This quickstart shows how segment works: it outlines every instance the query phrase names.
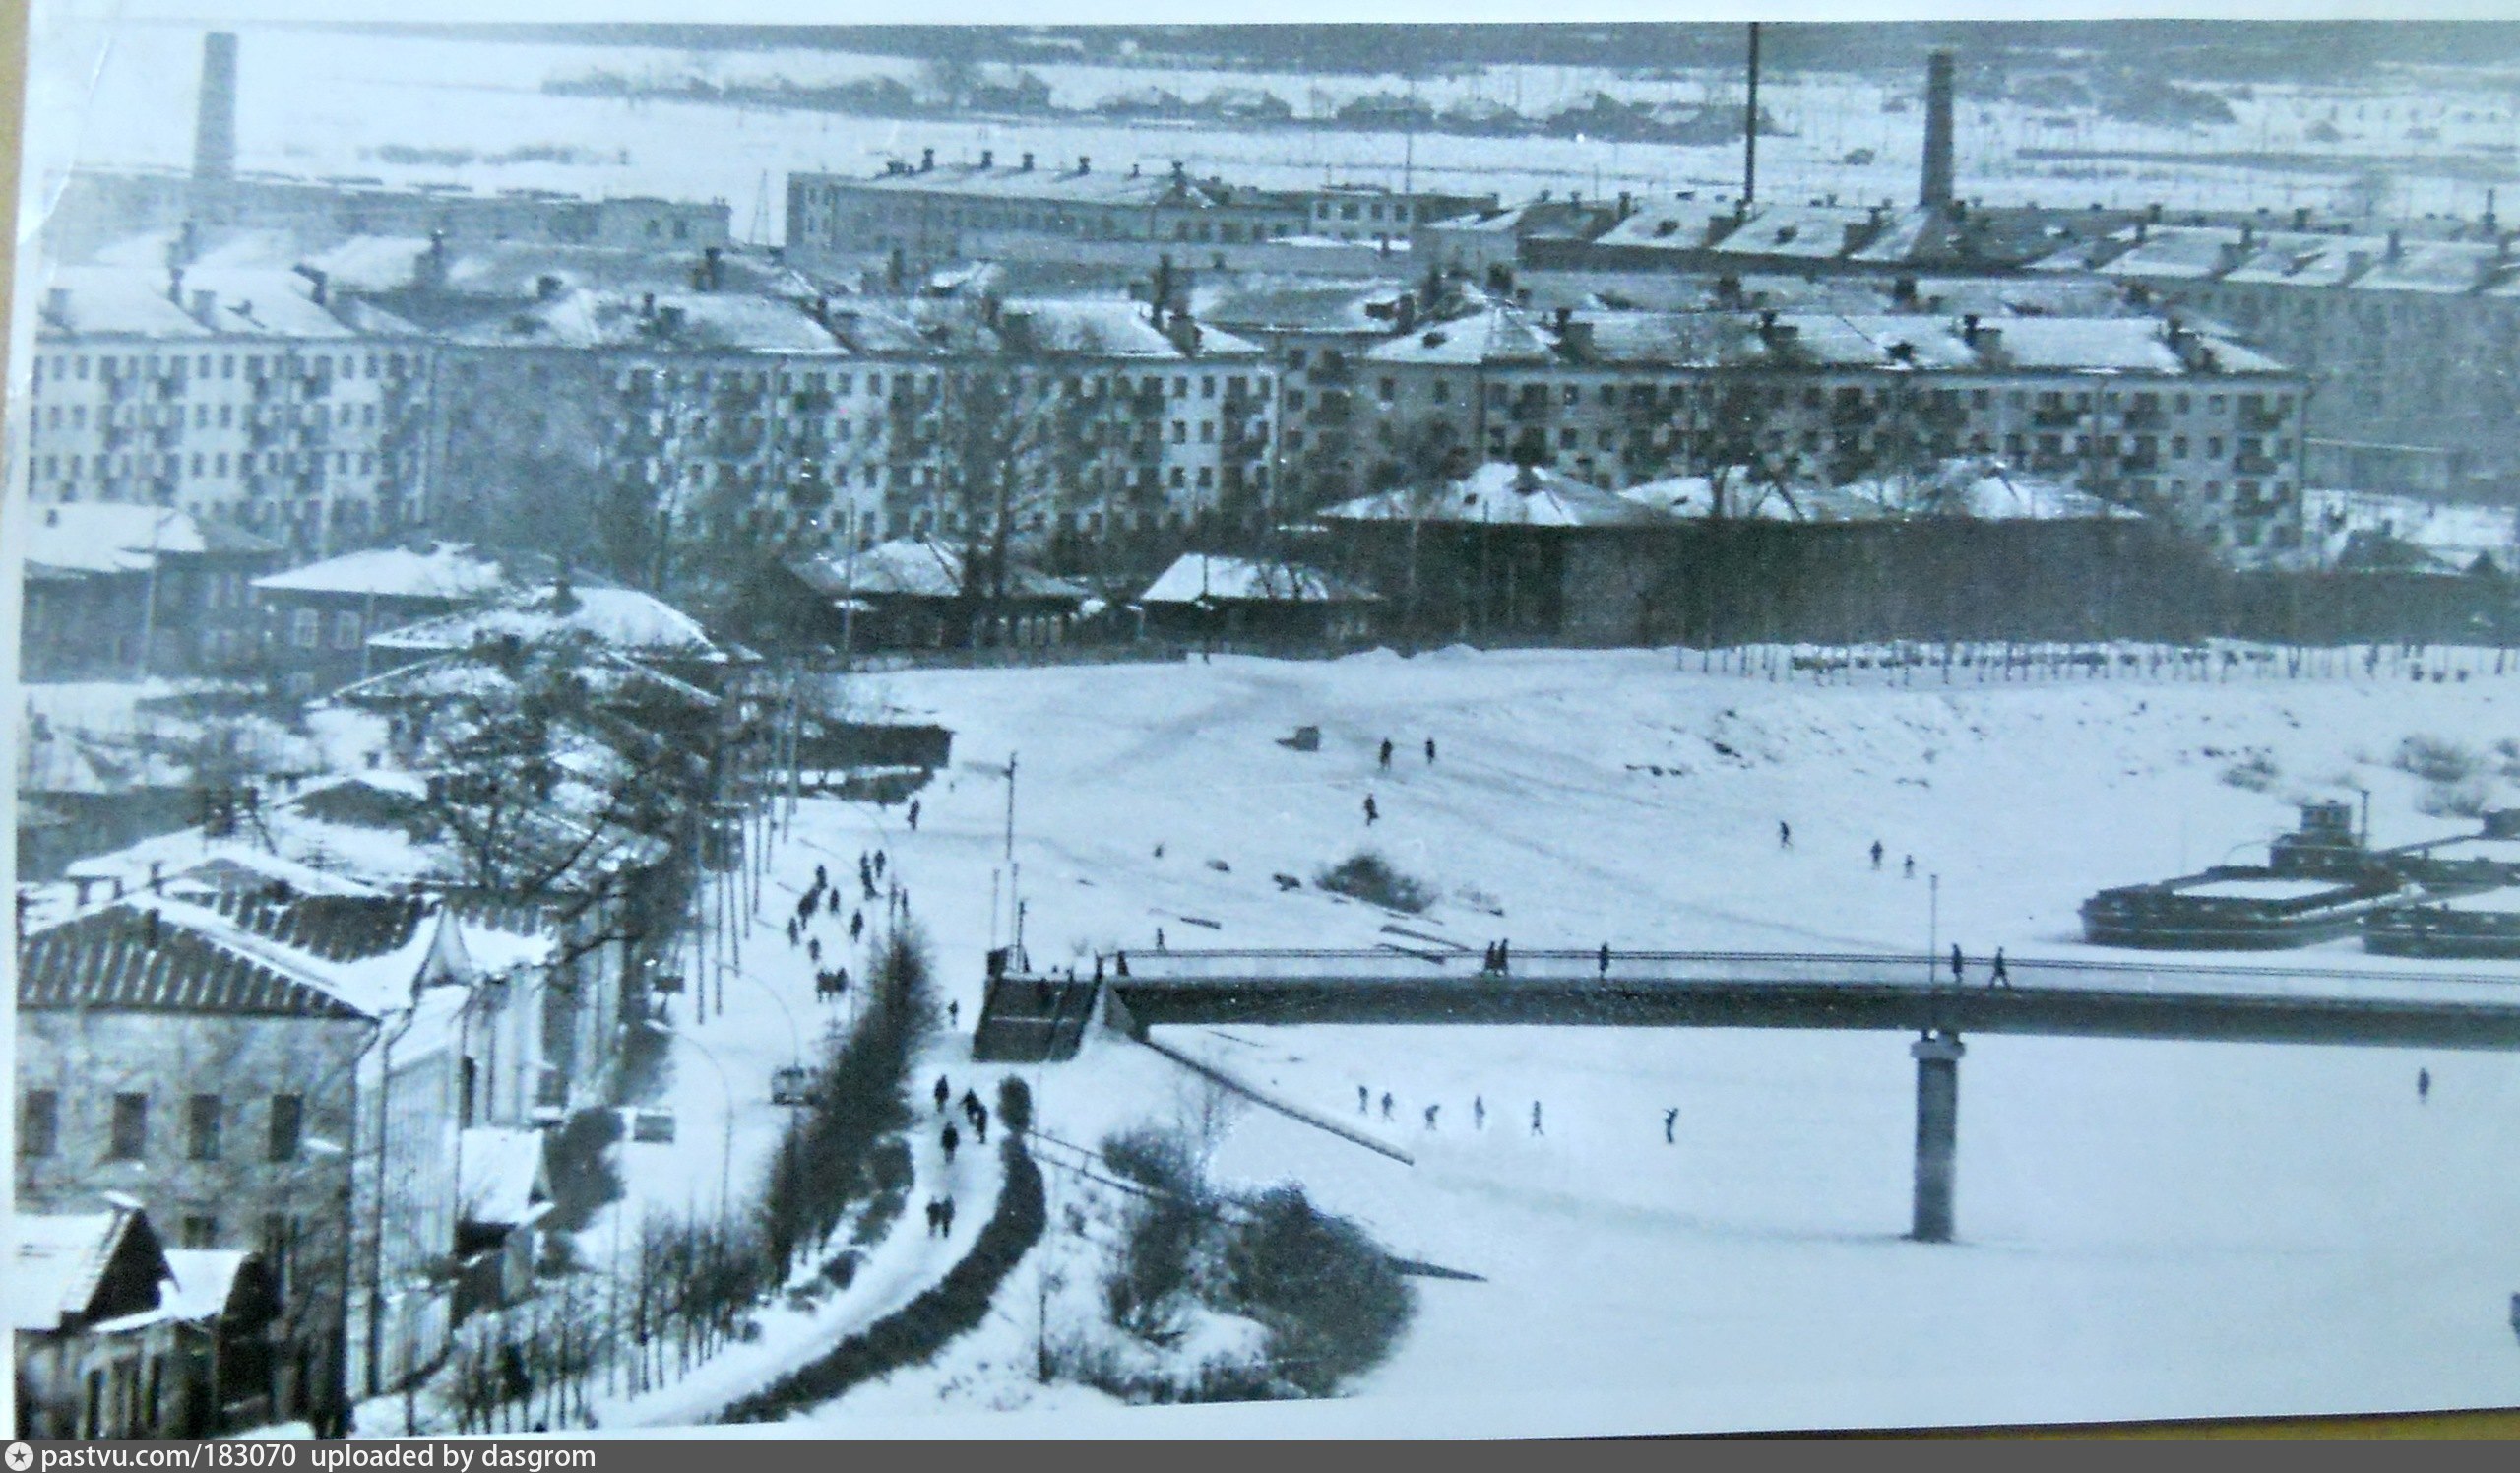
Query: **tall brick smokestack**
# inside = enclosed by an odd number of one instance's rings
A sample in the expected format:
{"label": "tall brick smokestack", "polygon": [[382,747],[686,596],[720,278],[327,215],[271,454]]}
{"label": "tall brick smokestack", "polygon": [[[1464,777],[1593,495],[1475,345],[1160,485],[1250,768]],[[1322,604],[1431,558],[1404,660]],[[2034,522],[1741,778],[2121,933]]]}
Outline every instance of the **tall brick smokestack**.
{"label": "tall brick smokestack", "polygon": [[198,107],[194,174],[197,180],[226,180],[234,175],[236,148],[236,106],[237,37],[231,32],[211,32],[205,36]]}
{"label": "tall brick smokestack", "polygon": [[1950,51],[1936,51],[1929,54],[1925,97],[1924,138],[1920,204],[1929,209],[1944,210],[1952,204],[1954,189],[1954,57]]}

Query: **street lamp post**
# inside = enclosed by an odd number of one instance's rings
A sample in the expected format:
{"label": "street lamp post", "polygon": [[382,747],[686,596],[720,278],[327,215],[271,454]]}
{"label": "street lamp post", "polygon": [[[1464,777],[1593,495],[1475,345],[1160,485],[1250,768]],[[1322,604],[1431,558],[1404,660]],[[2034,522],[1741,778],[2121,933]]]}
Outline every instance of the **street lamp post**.
{"label": "street lamp post", "polygon": [[691,1044],[711,1065],[721,1082],[723,1098],[721,1173],[719,1204],[719,1217],[722,1228],[728,1223],[730,1214],[731,1140],[732,1132],[732,1094],[730,1080],[722,1063],[708,1047],[690,1034],[671,1029],[650,1019],[645,1025],[651,1029]]}

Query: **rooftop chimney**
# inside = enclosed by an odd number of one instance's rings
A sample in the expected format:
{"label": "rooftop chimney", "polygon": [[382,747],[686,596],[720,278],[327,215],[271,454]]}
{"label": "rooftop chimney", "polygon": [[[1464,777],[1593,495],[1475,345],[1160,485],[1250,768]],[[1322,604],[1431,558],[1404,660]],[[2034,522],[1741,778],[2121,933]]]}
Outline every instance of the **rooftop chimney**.
{"label": "rooftop chimney", "polygon": [[1077,173],[1082,176],[1090,174],[1090,169],[1091,162],[1090,156],[1079,156],[1077,167]]}
{"label": "rooftop chimney", "polygon": [[1030,172],[1034,170],[1035,164],[1035,155],[1028,150],[1021,155],[1021,171]]}
{"label": "rooftop chimney", "polygon": [[561,294],[564,283],[559,276],[551,274],[543,274],[536,277],[536,295],[538,301],[547,302],[557,298]]}
{"label": "rooftop chimney", "polygon": [[1952,203],[1954,188],[1954,58],[1950,51],[1935,51],[1928,56],[1925,106],[1923,156],[1919,204],[1929,209],[1945,209]]}
{"label": "rooftop chimney", "polygon": [[932,171],[934,166],[934,151],[932,147],[922,148],[919,171],[923,173]]}
{"label": "rooftop chimney", "polygon": [[196,289],[191,292],[190,315],[206,327],[216,328],[216,316],[218,299],[216,291],[205,289]]}
{"label": "rooftop chimney", "polygon": [[993,150],[983,149],[980,154],[979,168],[984,171],[992,169],[994,165],[993,160]]}
{"label": "rooftop chimney", "polygon": [[2385,259],[2392,263],[2397,262],[2403,255],[2402,232],[2397,229],[2391,229],[2386,235],[2386,254]]}
{"label": "rooftop chimney", "polygon": [[196,181],[223,181],[234,177],[235,158],[237,37],[231,32],[211,32],[205,36],[198,105],[194,172]]}
{"label": "rooftop chimney", "polygon": [[183,302],[183,286],[185,273],[183,265],[178,264],[169,266],[167,299],[180,309]]}
{"label": "rooftop chimney", "polygon": [[71,293],[68,288],[55,286],[46,288],[41,315],[46,322],[58,328],[69,327],[71,312]]}

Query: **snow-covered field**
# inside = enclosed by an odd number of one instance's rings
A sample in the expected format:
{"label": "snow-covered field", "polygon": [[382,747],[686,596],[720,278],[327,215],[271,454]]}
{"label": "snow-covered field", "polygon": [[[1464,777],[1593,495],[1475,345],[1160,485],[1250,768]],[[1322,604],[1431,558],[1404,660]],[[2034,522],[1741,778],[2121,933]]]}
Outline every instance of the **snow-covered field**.
{"label": "snow-covered field", "polygon": [[[1342,1115],[1415,1152],[1412,1168],[1255,1106],[1240,1111],[1217,1170],[1242,1184],[1292,1179],[1406,1255],[1484,1277],[1420,1281],[1421,1316],[1392,1358],[1315,1424],[1496,1431],[1508,1425],[1696,1428],[2297,1412],[2511,1402],[2520,1385],[2507,1298],[2520,1284],[2520,1180],[2507,1167],[2520,1068],[2497,1055],[1997,1038],[1972,1040],[1963,1067],[1958,1246],[1906,1244],[1915,1077],[1903,1039],[1885,1035],[1485,1029],[1167,1029],[1166,1039],[1302,1108]],[[1678,672],[1670,653],[1431,655],[867,676],[883,696],[956,729],[958,765],[925,794],[920,831],[890,838],[967,1018],[976,1005],[1005,825],[1005,753],[1020,752],[1016,849],[1035,963],[1154,945],[1372,945],[1387,915],[1271,880],[1312,874],[1368,841],[1447,896],[1412,929],[1538,946],[1923,947],[1928,876],[1939,875],[1941,936],[2021,956],[2081,954],[2073,907],[2091,889],[2243,857],[2291,821],[2286,797],[2369,787],[2378,842],[2439,836],[2459,826],[2413,810],[2421,785],[2385,761],[2415,732],[2487,748],[2520,725],[2520,683],[2072,683],[1834,690]],[[1029,1268],[985,1326],[938,1359],[817,1411],[809,1426],[843,1432],[932,1412],[1073,1411],[1099,1395],[1032,1385]],[[1139,1047],[1098,1037],[1076,1062],[1033,1068],[1045,1128],[1072,1142],[1180,1110],[1182,1070]],[[2221,781],[2243,748],[2268,751],[2280,775],[2264,794]],[[2304,966],[2370,966],[2345,942],[2286,956]],[[1355,1120],[1357,1086],[1396,1096],[1395,1121]],[[1055,1169],[1052,1258],[1089,1273],[1092,1257],[1061,1238]],[[1274,743],[1299,722],[1324,728],[1315,755]],[[1163,1426],[1206,1425],[1194,1413],[1147,1413]],[[1383,736],[1400,746],[1392,773],[1374,764]],[[1359,806],[1369,791],[1384,816],[1367,835]]]}
{"label": "snow-covered field", "polygon": [[[1738,148],[1362,132],[1014,122],[902,121],[540,95],[542,82],[601,68],[621,75],[819,82],[882,73],[915,77],[901,60],[816,52],[686,53],[652,47],[431,39],[256,28],[245,32],[240,68],[239,159],[245,168],[586,193],[729,200],[738,233],[750,236],[758,205],[766,239],[779,238],[789,169],[868,170],[931,145],[946,161],[990,149],[1163,169],[1173,160],[1249,182],[1288,188],[1332,178],[1526,196],[1542,188],[1591,193],[1724,188],[1738,180]],[[2422,77],[2423,97],[2388,93],[2398,74],[2374,76],[2370,92],[2266,86],[2234,102],[2235,122],[2202,132],[2059,114],[2014,101],[1965,103],[1956,145],[1963,193],[1994,202],[2283,208],[2333,205],[2367,158],[2398,162],[2383,211],[2476,213],[2483,207],[2477,168],[2508,172],[2507,155],[2479,164],[2480,142],[2508,146],[2511,102],[2485,78],[2436,71]],[[30,76],[30,116],[54,124],[32,134],[29,189],[68,163],[183,165],[190,156],[189,102],[198,66],[199,31],[182,25],[60,23],[36,40],[61,62]],[[1778,196],[1837,193],[1850,200],[1909,199],[1922,147],[1918,110],[1884,113],[1884,102],[1916,93],[1919,77],[1778,72],[1765,80],[1761,102],[1793,136],[1762,140],[1761,176]],[[1650,81],[1585,67],[1500,67],[1418,87],[1430,106],[1483,97],[1537,115],[1584,102],[1597,88],[1643,103],[1727,103],[1739,87],[1729,71]],[[1318,78],[1048,63],[1037,68],[1062,107],[1090,106],[1114,91],[1156,85],[1196,99],[1221,87],[1270,87],[1302,116],[1326,116],[1356,96],[1406,91],[1402,79],[1361,75]],[[2026,160],[2021,148],[2213,153],[2274,149],[2312,160],[2289,171],[2174,161]],[[573,160],[450,166],[386,163],[376,153],[387,145],[495,155],[537,144],[580,150]]]}

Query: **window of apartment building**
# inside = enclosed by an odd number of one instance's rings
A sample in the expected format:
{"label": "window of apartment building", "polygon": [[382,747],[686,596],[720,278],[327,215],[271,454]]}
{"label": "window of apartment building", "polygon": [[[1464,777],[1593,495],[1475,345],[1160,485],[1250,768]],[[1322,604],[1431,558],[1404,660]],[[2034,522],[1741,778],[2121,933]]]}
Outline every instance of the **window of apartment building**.
{"label": "window of apartment building", "polygon": [[1579,438],[1578,431],[1572,428],[1564,428],[1559,431],[1559,442],[1560,448],[1569,450],[1576,449]]}
{"label": "window of apartment building", "polygon": [[1187,484],[1187,476],[1185,467],[1176,465],[1170,468],[1169,480],[1173,488],[1185,488]]}
{"label": "window of apartment building", "polygon": [[268,1160],[279,1162],[297,1159],[301,1146],[303,1119],[303,1097],[296,1094],[277,1094],[272,1097],[269,1112]]}
{"label": "window of apartment building", "polygon": [[59,1097],[55,1091],[31,1089],[23,1094],[18,1141],[20,1155],[28,1157],[51,1157],[58,1149],[59,1118]]}
{"label": "window of apartment building", "polygon": [[1396,379],[1387,376],[1379,379],[1377,386],[1377,397],[1383,404],[1392,404],[1396,399]]}
{"label": "window of apartment building", "polygon": [[1172,382],[1172,398],[1187,398],[1189,394],[1189,380],[1187,376],[1176,376]]}
{"label": "window of apartment building", "polygon": [[1200,421],[1200,438],[1201,443],[1213,443],[1215,439],[1216,423],[1212,421]]}
{"label": "window of apartment building", "polygon": [[1992,396],[1991,391],[1984,389],[1977,389],[1972,391],[1970,396],[1972,409],[1984,410],[1990,408]]}
{"label": "window of apartment building", "polygon": [[1575,384],[1566,384],[1561,387],[1561,402],[1566,407],[1576,407],[1580,405],[1581,387]]}
{"label": "window of apartment building", "polygon": [[188,1160],[215,1161],[220,1159],[222,1102],[218,1094],[194,1094],[187,1102],[186,1126]]}
{"label": "window of apartment building", "polygon": [[1187,443],[1187,421],[1176,420],[1171,422],[1172,442],[1176,444]]}
{"label": "window of apartment building", "polygon": [[2184,458],[2188,456],[2190,451],[2190,442],[2188,437],[2183,435],[2172,436],[2172,454],[2174,458]]}
{"label": "window of apartment building", "polygon": [[356,611],[337,611],[334,617],[333,642],[335,648],[346,650],[358,648],[361,636],[360,617]]}
{"label": "window of apartment building", "polygon": [[1304,390],[1291,389],[1286,394],[1286,406],[1291,413],[1298,413],[1303,410],[1305,401]]}
{"label": "window of apartment building", "polygon": [[2208,458],[2219,458],[2224,455],[2224,440],[2218,436],[2207,437],[2206,444]]}
{"label": "window of apartment building", "polygon": [[135,1161],[141,1159],[146,1152],[149,1096],[141,1092],[116,1093],[113,1101],[108,1160]]}
{"label": "window of apartment building", "polygon": [[314,649],[319,647],[321,639],[321,614],[315,609],[298,609],[292,615],[290,638],[293,646],[302,649]]}
{"label": "window of apartment building", "polygon": [[1212,467],[1203,466],[1197,469],[1196,480],[1196,485],[1201,489],[1208,489],[1212,487],[1214,479]]}

